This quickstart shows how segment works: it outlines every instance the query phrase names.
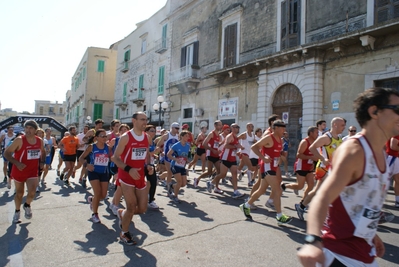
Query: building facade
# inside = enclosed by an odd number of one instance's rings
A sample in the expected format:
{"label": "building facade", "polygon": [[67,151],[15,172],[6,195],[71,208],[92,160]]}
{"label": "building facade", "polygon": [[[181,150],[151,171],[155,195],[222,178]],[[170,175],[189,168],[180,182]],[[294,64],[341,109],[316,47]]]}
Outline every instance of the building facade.
{"label": "building facade", "polygon": [[104,48],[90,47],[85,52],[72,78],[71,84],[71,88],[66,94],[65,126],[76,125],[78,130],[82,130],[85,124],[89,122],[93,122],[97,119],[103,119],[107,125],[113,120],[114,106],[114,92],[117,52],[118,42],[108,49]]}

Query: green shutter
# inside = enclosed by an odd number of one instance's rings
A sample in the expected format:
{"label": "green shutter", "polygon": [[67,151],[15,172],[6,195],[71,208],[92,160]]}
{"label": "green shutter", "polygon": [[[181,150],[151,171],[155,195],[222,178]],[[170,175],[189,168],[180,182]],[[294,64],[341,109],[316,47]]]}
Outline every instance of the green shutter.
{"label": "green shutter", "polygon": [[127,102],[127,98],[126,100],[127,96],[127,83],[125,82],[123,86],[123,97],[122,102],[125,103]]}
{"label": "green shutter", "polygon": [[138,97],[138,98],[142,98],[143,96],[143,92],[142,88],[144,88],[144,74],[143,74],[139,76],[139,85],[138,92],[139,90]]}
{"label": "green shutter", "polygon": [[167,24],[165,24],[162,29],[162,48],[166,48],[167,42]]}
{"label": "green shutter", "polygon": [[101,119],[102,117],[103,104],[101,103],[95,103],[94,106],[93,117],[93,121],[98,120],[96,119]]}
{"label": "green shutter", "polygon": [[165,66],[161,66],[159,69],[158,86],[158,94],[163,94],[164,92],[164,78]]}
{"label": "green shutter", "polygon": [[86,69],[84,66],[83,71],[83,81],[85,79],[86,73]]}
{"label": "green shutter", "polygon": [[80,107],[81,106],[77,105],[76,110],[76,117],[78,120],[79,117]]}
{"label": "green shutter", "polygon": [[124,61],[126,62],[130,61],[130,50],[127,50],[124,55]]}
{"label": "green shutter", "polygon": [[101,60],[98,60],[98,67],[97,71],[100,72],[104,72],[104,69],[105,61]]}
{"label": "green shutter", "polygon": [[115,117],[117,119],[119,119],[119,108],[116,108],[116,112]]}

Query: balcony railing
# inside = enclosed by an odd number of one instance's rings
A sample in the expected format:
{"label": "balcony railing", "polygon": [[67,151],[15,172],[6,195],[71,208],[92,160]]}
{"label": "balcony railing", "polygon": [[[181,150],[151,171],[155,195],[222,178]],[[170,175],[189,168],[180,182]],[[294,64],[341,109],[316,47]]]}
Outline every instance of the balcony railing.
{"label": "balcony railing", "polygon": [[160,54],[164,52],[168,49],[168,43],[169,39],[167,38],[160,38],[159,40],[155,41],[155,51],[156,53],[160,53]]}
{"label": "balcony railing", "polygon": [[183,82],[194,79],[199,79],[199,69],[197,66],[193,65],[189,65],[187,66],[186,66],[171,72],[170,77],[170,83],[179,83],[180,81]]}
{"label": "balcony railing", "polygon": [[125,73],[126,72],[129,70],[129,63],[125,61],[122,63],[123,66],[121,70],[121,72]]}

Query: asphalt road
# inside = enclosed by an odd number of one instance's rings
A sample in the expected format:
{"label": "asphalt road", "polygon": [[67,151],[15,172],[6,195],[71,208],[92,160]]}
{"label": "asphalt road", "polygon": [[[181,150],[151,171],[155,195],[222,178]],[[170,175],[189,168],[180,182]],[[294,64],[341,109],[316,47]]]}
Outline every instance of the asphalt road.
{"label": "asphalt road", "polygon": [[[268,211],[264,204],[268,197],[264,194],[256,204],[259,208],[253,212],[254,222],[246,221],[238,206],[243,200],[231,198],[232,190],[230,185],[221,187],[226,191],[224,196],[208,193],[204,182],[200,182],[200,188],[194,189],[190,183],[180,197],[183,203],[176,205],[167,198],[165,188],[157,187],[156,202],[160,207],[158,211],[148,210],[146,214],[134,217],[130,230],[138,241],[137,246],[126,246],[118,241],[119,233],[116,216],[112,215],[108,208],[109,200],[105,200],[99,208],[100,224],[94,224],[89,220],[91,213],[86,199],[91,193],[91,188],[83,189],[75,178],[67,188],[57,177],[55,170],[51,170],[47,178],[47,183],[37,195],[32,205],[33,217],[30,221],[25,219],[22,211],[20,224],[12,224],[14,209],[13,195],[14,189],[8,190],[3,182],[0,186],[0,266],[147,266],[300,266],[295,253],[303,242],[306,223],[295,218],[289,226],[278,226],[274,217],[275,213]],[[399,232],[399,217],[393,221],[381,226],[379,232],[386,245],[385,257],[378,259],[380,266],[398,266],[399,262],[398,236]],[[297,217],[293,204],[301,199],[292,192],[286,191],[282,199],[283,209],[286,214]],[[394,194],[391,190],[385,208],[392,211],[397,217],[399,210],[393,207]],[[245,176],[243,181],[239,182],[240,189],[248,194],[247,181]],[[199,174],[190,173],[191,180]],[[53,166],[57,165],[56,157]]]}

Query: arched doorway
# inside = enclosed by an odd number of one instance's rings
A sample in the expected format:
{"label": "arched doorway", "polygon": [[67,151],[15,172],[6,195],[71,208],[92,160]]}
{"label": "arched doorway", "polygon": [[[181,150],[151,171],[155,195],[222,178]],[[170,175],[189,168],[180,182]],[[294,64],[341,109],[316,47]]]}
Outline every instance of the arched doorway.
{"label": "arched doorway", "polygon": [[303,102],[302,95],[300,91],[295,85],[291,84],[287,84],[282,86],[276,91],[273,102],[272,106],[273,110],[273,114],[276,114],[283,118],[283,114],[288,121],[287,130],[291,144],[288,154],[288,161],[289,171],[293,171],[293,167],[295,162],[296,154],[299,144],[302,138],[302,118]]}

